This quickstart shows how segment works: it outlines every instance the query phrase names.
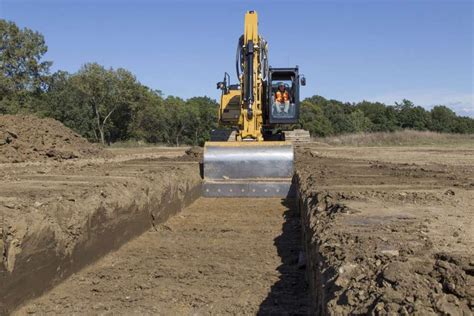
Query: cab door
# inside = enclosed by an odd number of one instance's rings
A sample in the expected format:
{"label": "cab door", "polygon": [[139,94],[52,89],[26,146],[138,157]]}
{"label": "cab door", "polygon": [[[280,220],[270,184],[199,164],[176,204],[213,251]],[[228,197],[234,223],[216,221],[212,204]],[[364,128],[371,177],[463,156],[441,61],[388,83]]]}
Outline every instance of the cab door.
{"label": "cab door", "polygon": [[[294,124],[298,122],[299,116],[299,105],[300,107],[299,93],[300,79],[298,71],[298,67],[294,68],[275,68],[269,67],[269,73],[267,90],[267,116],[269,124]],[[277,100],[278,91],[280,91],[280,96],[284,95],[288,97],[288,100],[281,98]]]}

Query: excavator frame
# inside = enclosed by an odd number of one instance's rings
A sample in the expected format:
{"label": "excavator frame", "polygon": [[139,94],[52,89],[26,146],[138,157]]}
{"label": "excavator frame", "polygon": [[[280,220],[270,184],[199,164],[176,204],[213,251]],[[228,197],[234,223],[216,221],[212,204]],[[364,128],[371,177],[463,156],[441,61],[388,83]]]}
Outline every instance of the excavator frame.
{"label": "excavator frame", "polygon": [[[218,83],[217,87],[222,90],[221,104],[219,110],[219,125],[229,128],[224,141],[214,141],[206,142],[204,149],[203,162],[203,174],[204,178],[203,195],[210,197],[238,197],[242,196],[263,197],[286,197],[295,195],[292,180],[294,172],[294,150],[292,142],[284,141],[284,135],[280,133],[274,137],[266,137],[275,128],[282,124],[293,124],[297,122],[299,110],[299,101],[293,104],[296,108],[292,117],[284,118],[272,118],[271,81],[272,68],[268,66],[268,44],[258,32],[258,17],[256,11],[249,11],[245,14],[244,31],[238,42],[236,64],[236,70],[239,84],[231,85],[229,75],[225,73],[223,81]],[[299,97],[299,87],[300,81],[304,85],[305,80],[300,78],[297,67],[293,68],[275,68],[274,72],[293,74],[291,83],[295,86],[296,97]]]}

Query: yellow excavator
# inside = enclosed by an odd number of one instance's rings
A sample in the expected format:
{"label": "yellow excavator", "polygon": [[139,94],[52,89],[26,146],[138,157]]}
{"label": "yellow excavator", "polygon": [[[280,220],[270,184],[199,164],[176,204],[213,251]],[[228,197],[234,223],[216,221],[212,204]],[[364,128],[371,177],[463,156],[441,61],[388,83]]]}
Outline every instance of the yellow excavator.
{"label": "yellow excavator", "polygon": [[[217,83],[217,88],[222,90],[219,112],[219,126],[227,129],[215,130],[211,135],[211,141],[205,143],[203,158],[203,195],[210,197],[291,197],[294,193],[292,182],[294,163],[294,145],[288,138],[294,137],[294,131],[283,132],[280,128],[298,123],[299,113],[299,86],[305,84],[305,78],[299,74],[298,67],[290,68],[271,68],[268,63],[268,44],[258,31],[258,17],[256,11],[248,11],[245,15],[245,23],[244,32],[238,41],[236,57],[236,70],[239,84],[231,84],[229,74],[225,72],[223,81]],[[285,102],[276,102],[275,98],[279,89],[286,92]],[[309,139],[309,133],[300,132],[302,138]]]}

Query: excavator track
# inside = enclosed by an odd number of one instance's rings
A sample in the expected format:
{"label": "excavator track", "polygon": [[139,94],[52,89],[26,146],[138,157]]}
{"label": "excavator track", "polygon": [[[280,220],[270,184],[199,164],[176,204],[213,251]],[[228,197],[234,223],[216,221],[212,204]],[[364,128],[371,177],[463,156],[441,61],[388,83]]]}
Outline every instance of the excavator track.
{"label": "excavator track", "polygon": [[296,129],[292,131],[284,131],[284,137],[286,141],[290,141],[294,143],[308,143],[311,141],[311,137],[309,131],[302,129]]}

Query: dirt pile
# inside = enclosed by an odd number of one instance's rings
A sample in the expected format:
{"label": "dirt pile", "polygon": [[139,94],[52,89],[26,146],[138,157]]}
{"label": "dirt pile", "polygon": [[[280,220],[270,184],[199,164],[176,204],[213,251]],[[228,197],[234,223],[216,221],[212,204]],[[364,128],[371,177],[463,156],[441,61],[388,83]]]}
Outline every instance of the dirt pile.
{"label": "dirt pile", "polygon": [[105,152],[99,147],[92,144],[56,120],[49,118],[39,118],[34,116],[12,115],[2,115],[0,118],[0,163],[10,163],[52,160],[64,160],[78,158],[86,158],[103,156]]}
{"label": "dirt pile", "polygon": [[194,146],[185,151],[185,155],[192,158],[202,159],[203,155],[203,148],[201,147]]}
{"label": "dirt pile", "polygon": [[165,161],[169,161],[190,162],[198,162],[202,161],[204,149],[201,147],[194,146],[187,149],[179,155],[178,156],[174,155],[164,155],[159,157],[160,160]]}

